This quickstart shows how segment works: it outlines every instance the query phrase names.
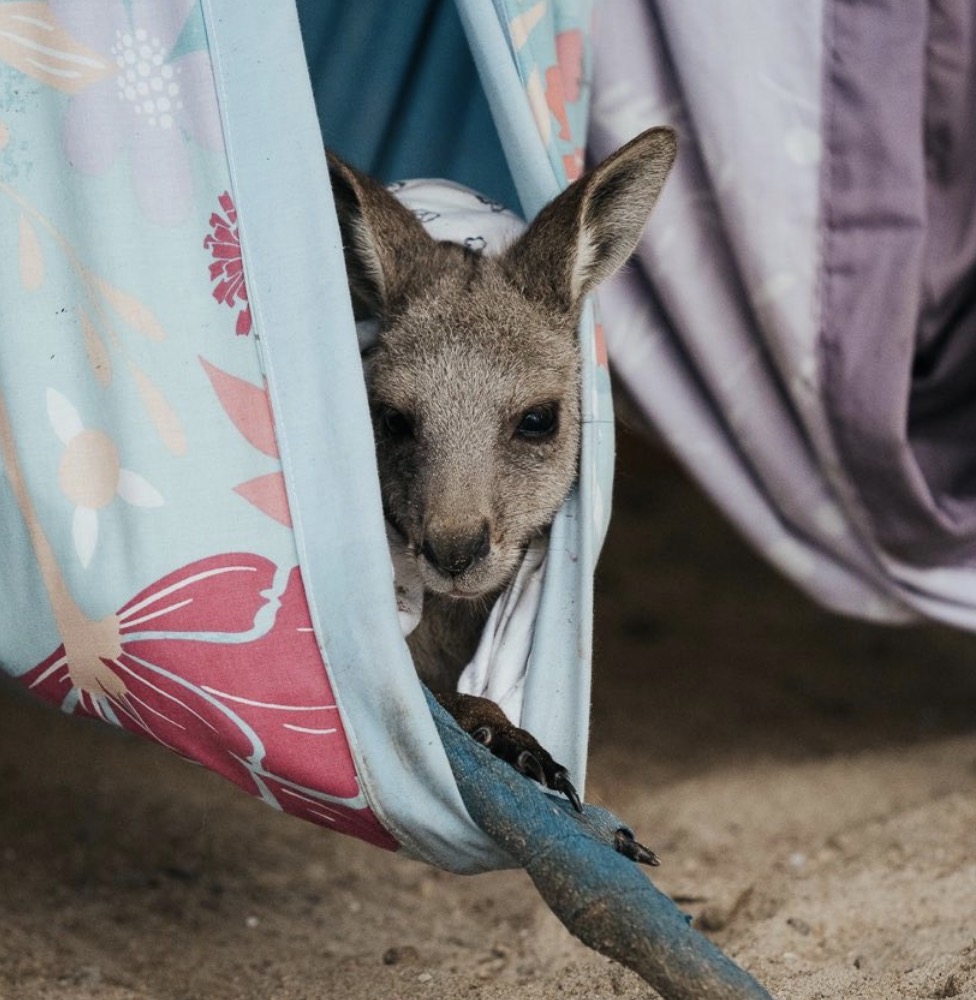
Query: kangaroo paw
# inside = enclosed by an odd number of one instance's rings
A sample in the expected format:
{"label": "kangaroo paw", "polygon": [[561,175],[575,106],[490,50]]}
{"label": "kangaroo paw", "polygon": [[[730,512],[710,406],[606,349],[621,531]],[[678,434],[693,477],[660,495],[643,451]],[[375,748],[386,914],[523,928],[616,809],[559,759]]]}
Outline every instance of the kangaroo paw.
{"label": "kangaroo paw", "polygon": [[582,803],[564,767],[555,761],[530,733],[513,725],[493,701],[475,696],[453,693],[435,694],[439,702],[468,734],[522,774],[543,786],[559,792],[565,796],[577,811],[582,812]]}

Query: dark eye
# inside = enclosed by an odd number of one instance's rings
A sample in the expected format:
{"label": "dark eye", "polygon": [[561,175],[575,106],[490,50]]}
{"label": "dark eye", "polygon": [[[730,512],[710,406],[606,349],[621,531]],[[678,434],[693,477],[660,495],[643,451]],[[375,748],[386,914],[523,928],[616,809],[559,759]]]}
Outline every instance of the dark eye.
{"label": "dark eye", "polygon": [[413,424],[409,416],[390,406],[382,406],[379,411],[379,419],[381,427],[388,436],[395,439],[407,438],[413,436]]}
{"label": "dark eye", "polygon": [[549,437],[554,433],[558,425],[558,405],[554,403],[534,406],[523,413],[516,428],[516,436],[529,439],[537,439]]}

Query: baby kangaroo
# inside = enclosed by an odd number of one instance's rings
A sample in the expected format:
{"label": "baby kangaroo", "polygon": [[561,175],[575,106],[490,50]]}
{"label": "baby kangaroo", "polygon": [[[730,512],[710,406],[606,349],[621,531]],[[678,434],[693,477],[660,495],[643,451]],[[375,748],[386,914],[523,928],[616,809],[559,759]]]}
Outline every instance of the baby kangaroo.
{"label": "baby kangaroo", "polygon": [[381,185],[329,154],[329,165],[356,317],[378,321],[378,341],[363,354],[385,516],[413,554],[424,586],[423,617],[408,641],[419,675],[466,731],[527,775],[580,803],[566,773],[528,733],[513,726],[492,701],[456,693],[457,679],[473,654],[492,604],[514,575],[529,542],[546,531],[576,478],[580,437],[580,354],[576,331],[585,296],[621,266],[632,253],[676,154],[676,137],[669,128],[656,128],[639,135],[554,199],[506,250],[494,257],[452,242],[434,241],[414,215]]}

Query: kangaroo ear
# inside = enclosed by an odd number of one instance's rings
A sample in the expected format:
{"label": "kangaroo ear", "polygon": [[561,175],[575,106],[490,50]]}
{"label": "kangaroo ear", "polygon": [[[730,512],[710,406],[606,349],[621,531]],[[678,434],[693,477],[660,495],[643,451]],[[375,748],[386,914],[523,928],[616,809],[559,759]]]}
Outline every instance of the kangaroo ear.
{"label": "kangaroo ear", "polygon": [[429,256],[433,241],[416,217],[379,183],[347,164],[332,152],[326,151],[330,177],[342,240],[347,273],[357,318],[369,315],[380,317],[388,315],[405,294],[410,283]]}
{"label": "kangaroo ear", "polygon": [[658,127],[640,134],[566,189],[540,212],[528,229],[508,251],[504,259],[510,277],[527,294],[566,312],[578,309],[585,295],[624,264],[636,247],[642,231],[675,158],[678,140],[672,128]]}

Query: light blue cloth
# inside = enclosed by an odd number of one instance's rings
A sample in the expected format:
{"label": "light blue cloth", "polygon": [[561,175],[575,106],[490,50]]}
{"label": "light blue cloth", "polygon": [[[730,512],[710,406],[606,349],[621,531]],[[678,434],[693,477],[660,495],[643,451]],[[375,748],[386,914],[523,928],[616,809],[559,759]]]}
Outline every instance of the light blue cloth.
{"label": "light blue cloth", "polygon": [[[0,268],[0,530],[6,543],[0,586],[0,667],[59,706],[144,733],[213,768],[274,806],[389,847],[394,844],[444,867],[468,872],[512,863],[467,815],[399,631],[356,339],[316,113],[294,5],[178,0],[89,5],[53,0],[32,22],[17,4],[0,4],[0,27],[19,40],[0,64],[0,227],[16,240]],[[583,326],[585,424],[580,484],[554,526],[521,719],[583,784],[588,721],[591,574],[608,515],[612,446],[606,361],[588,315]],[[583,78],[588,3],[489,6],[472,0],[458,8],[525,209],[532,213],[564,184],[582,140],[588,94],[576,84]],[[426,136],[405,132],[403,148],[426,146]],[[35,60],[38,30],[43,32],[46,60]]]}

